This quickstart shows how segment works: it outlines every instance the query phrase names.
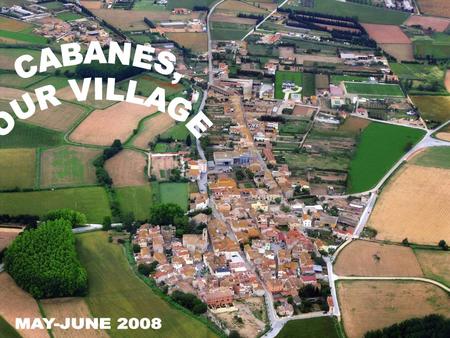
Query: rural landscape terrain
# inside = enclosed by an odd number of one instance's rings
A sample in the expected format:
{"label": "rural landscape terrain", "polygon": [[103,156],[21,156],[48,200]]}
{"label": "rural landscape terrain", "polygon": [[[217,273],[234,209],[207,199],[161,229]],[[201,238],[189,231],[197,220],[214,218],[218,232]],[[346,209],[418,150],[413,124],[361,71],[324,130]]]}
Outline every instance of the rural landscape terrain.
{"label": "rural landscape terrain", "polygon": [[[450,337],[450,1],[439,0],[0,0],[0,132],[15,124],[11,132],[0,137],[0,338],[152,337],[313,338]],[[129,61],[141,55],[142,47],[155,51],[153,62],[161,67],[158,53],[172,52],[174,71],[183,76],[178,82],[151,67],[143,69]],[[80,47],[81,56],[95,61],[59,67],[43,67],[45,49],[61,62],[66,58],[62,45],[73,43]],[[91,46],[99,45],[106,58],[116,44],[125,52],[130,45],[128,64],[118,57],[113,65],[92,54]],[[169,102],[180,98],[191,107],[186,121],[174,120]],[[71,80],[81,87],[85,78],[99,78],[99,87],[89,87],[84,101],[74,92]],[[54,99],[61,103],[42,110],[40,90],[47,85],[54,91]],[[166,105],[139,103],[163,88]],[[111,328],[85,327],[80,319],[93,323],[100,318],[111,319]],[[28,55],[23,72],[39,69],[32,77],[18,76],[18,60]],[[204,117],[199,139],[187,128],[200,116]],[[59,323],[74,318],[69,328],[59,325],[44,326],[43,318]],[[127,100],[111,100],[109,78],[114,80],[114,94]],[[29,327],[16,324],[23,317],[38,323]],[[118,325],[125,318],[127,329]],[[132,91],[135,101],[128,100]]]}

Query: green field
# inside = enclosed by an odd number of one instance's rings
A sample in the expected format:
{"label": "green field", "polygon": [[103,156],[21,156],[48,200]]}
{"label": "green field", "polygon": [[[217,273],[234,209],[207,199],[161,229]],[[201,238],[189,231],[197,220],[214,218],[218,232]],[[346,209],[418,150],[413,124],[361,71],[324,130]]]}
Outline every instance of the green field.
{"label": "green field", "polygon": [[442,93],[442,95],[447,95],[448,93],[445,88],[444,81],[446,67],[434,65],[399,63],[391,63],[390,65],[393,72],[399,76],[400,80],[408,84],[407,90],[410,95],[424,95],[431,92],[434,96],[437,93]]}
{"label": "green field", "polygon": [[86,214],[88,222],[93,223],[102,223],[104,216],[111,216],[111,212],[109,208],[108,198],[104,188],[98,187],[87,187],[85,188],[76,188],[29,192],[4,193],[0,193],[0,214],[7,214],[14,215],[27,214],[40,216],[54,209],[69,208]]}
{"label": "green field", "polygon": [[370,96],[385,96],[400,97],[404,97],[404,94],[402,90],[399,85],[395,84],[362,83],[354,82],[344,82],[346,89],[348,93],[355,94],[363,96],[365,95]]}
{"label": "green field", "polygon": [[184,142],[190,133],[188,129],[187,129],[185,125],[188,121],[185,122],[178,122],[172,127],[165,132],[161,134],[162,139],[163,138],[167,138],[171,137],[175,140]]}
{"label": "green field", "polygon": [[57,14],[57,18],[58,18],[64,21],[70,21],[79,19],[84,17],[83,16],[79,14],[71,12],[64,12]]}
{"label": "green field", "polygon": [[431,36],[422,36],[416,37],[413,39],[414,57],[419,58],[425,59],[427,56],[431,56],[436,59],[450,59],[450,34],[444,33],[435,33]]}
{"label": "green field", "polygon": [[0,327],[1,337],[4,338],[18,338],[22,337],[20,335],[4,318],[0,316]]}
{"label": "green field", "polygon": [[[184,86],[180,83],[172,85],[169,78],[165,78],[161,76],[156,75],[152,75],[144,74],[146,75],[141,75],[131,78],[137,82],[136,93],[145,97],[149,96],[158,86],[166,90],[166,98],[173,95],[178,95],[184,90]],[[129,83],[129,78],[119,83],[117,87],[122,90],[127,91]]]}
{"label": "green field", "polygon": [[135,275],[128,263],[121,246],[107,242],[106,232],[94,232],[76,236],[78,253],[82,264],[88,270],[89,292],[86,300],[94,317],[111,317],[114,324],[119,317],[133,318],[156,317],[162,319],[162,327],[159,331],[145,330],[120,330],[114,329],[107,332],[112,338],[119,337],[128,338],[151,337],[171,338],[198,337],[213,338],[217,336],[200,322],[184,313],[175,309],[157,295],[142,281]]}
{"label": "green field", "polygon": [[341,82],[344,81],[348,81],[361,82],[368,81],[368,77],[360,76],[342,75],[331,75],[330,80],[331,83],[337,85]]}
{"label": "green field", "polygon": [[360,142],[357,147],[356,153],[350,164],[349,176],[347,184],[347,193],[353,193],[367,191],[375,186],[386,173],[402,156],[406,151],[420,140],[424,136],[424,131],[416,129],[404,127],[381,123],[372,123],[362,131]]}
{"label": "green field", "polygon": [[336,328],[337,323],[335,323],[334,319],[329,317],[320,317],[318,318],[314,318],[302,320],[296,320],[288,321],[276,337],[277,338],[294,338],[292,337],[301,338],[340,338]]}
{"label": "green field", "polygon": [[[307,131],[309,126],[309,122],[307,121],[289,121],[285,123],[284,123],[279,127],[279,131],[280,135],[289,135],[293,136],[301,134],[305,134]],[[281,143],[277,145],[282,145]]]}
{"label": "green field", "polygon": [[152,191],[150,186],[141,186],[137,187],[121,187],[115,189],[122,213],[134,212],[135,219],[143,221],[149,218],[149,213],[150,207],[152,203]]}
{"label": "green field", "polygon": [[435,167],[439,168],[450,169],[450,147],[431,147],[424,152],[419,154],[412,159],[409,163],[429,167]]}
{"label": "green field", "polygon": [[44,3],[41,5],[51,10],[59,9],[63,9],[64,7],[62,3],[55,1],[51,1],[53,2]]}
{"label": "green field", "polygon": [[35,149],[0,149],[0,190],[20,188],[18,189],[33,188],[35,183],[35,171],[36,153]]}
{"label": "green field", "polygon": [[34,27],[30,27],[18,32],[14,32],[6,30],[0,29],[0,37],[16,40],[20,41],[21,42],[26,42],[34,44],[46,44],[48,43],[48,39],[42,36],[33,33],[32,31]]}
{"label": "green field", "polygon": [[304,73],[303,76],[303,86],[302,95],[307,96],[311,96],[315,95],[315,91],[316,87],[315,82],[315,74],[311,73]]}
{"label": "green field", "polygon": [[57,91],[58,90],[68,86],[69,85],[68,80],[68,78],[60,76],[50,76],[46,78],[36,83],[35,83],[28,88],[29,90],[33,90],[40,87],[47,85],[53,85]]}
{"label": "green field", "polygon": [[[182,4],[184,8],[188,8],[191,9],[195,6],[209,6],[215,2],[217,1],[215,0],[183,0]],[[178,7],[180,7],[180,1],[178,0],[168,0],[168,4],[166,8],[171,9]]]}
{"label": "green field", "polygon": [[15,73],[11,72],[7,72],[1,71],[0,74],[0,87],[6,87],[23,89],[47,77],[47,75],[34,75],[33,77],[26,79],[20,77]]}
{"label": "green field", "polygon": [[416,106],[418,107],[422,117],[426,121],[435,121],[439,123],[443,123],[450,119],[450,96],[411,96],[411,99]]}
{"label": "green field", "polygon": [[63,135],[62,133],[25,123],[17,121],[14,128],[7,136],[0,136],[0,148],[21,148],[53,146],[59,145],[63,143]]}
{"label": "green field", "polygon": [[166,7],[161,5],[155,4],[155,1],[153,0],[137,0],[134,2],[133,9],[133,10],[137,10],[154,11],[165,11],[166,9]]}
{"label": "green field", "polygon": [[281,71],[277,71],[275,77],[275,98],[278,99],[283,99],[284,97],[283,88],[282,86],[285,81],[293,82],[298,86],[302,86],[303,84],[303,74],[299,72]]}
{"label": "green field", "polygon": [[249,25],[240,24],[236,24],[223,22],[216,22],[212,21],[211,28],[212,40],[240,40],[251,30],[253,26]]}
{"label": "green field", "polygon": [[159,197],[161,203],[176,203],[181,207],[186,210],[188,209],[189,189],[188,183],[159,183]]}
{"label": "green field", "polygon": [[391,10],[384,8],[359,4],[351,2],[342,2],[334,0],[316,0],[312,2],[315,6],[311,7],[306,7],[299,5],[289,7],[305,11],[309,11],[330,14],[338,16],[357,17],[361,22],[365,23],[388,24],[401,25],[409,16],[409,14],[401,11]]}

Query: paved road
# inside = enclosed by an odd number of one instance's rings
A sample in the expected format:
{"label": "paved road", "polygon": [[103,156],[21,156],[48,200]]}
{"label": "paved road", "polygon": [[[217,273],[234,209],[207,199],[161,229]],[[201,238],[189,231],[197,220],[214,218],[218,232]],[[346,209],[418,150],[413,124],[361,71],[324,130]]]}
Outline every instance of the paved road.
{"label": "paved road", "polygon": [[327,265],[327,270],[331,295],[333,299],[333,315],[339,318],[341,314],[338,301],[336,288],[335,283],[335,275],[333,271],[333,264],[332,260],[328,257],[324,257],[324,259]]}
{"label": "paved road", "polygon": [[354,239],[355,238],[359,238],[359,237],[367,222],[373,210],[376,201],[379,195],[375,192],[373,192],[370,197],[357,225],[353,234]]}
{"label": "paved road", "polygon": [[[100,230],[104,227],[103,226],[102,224],[87,224],[83,227],[72,228],[73,233],[77,234],[82,233],[93,231]],[[111,224],[111,227],[118,227],[122,226],[122,223],[115,223]]]}

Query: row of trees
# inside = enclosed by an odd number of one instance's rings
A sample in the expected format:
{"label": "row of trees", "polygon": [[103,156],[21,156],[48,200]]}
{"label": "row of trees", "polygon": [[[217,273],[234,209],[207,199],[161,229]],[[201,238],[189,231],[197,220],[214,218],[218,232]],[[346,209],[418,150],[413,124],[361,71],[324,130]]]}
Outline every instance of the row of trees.
{"label": "row of trees", "polygon": [[171,294],[171,298],[177,303],[191,311],[195,314],[202,314],[206,312],[207,310],[207,305],[203,302],[197,297],[193,294],[189,293],[185,293],[181,291],[177,290],[176,290]]}
{"label": "row of trees", "polygon": [[7,250],[4,257],[5,269],[19,286],[36,298],[44,298],[85,295],[88,287],[86,270],[82,267],[75,249],[75,239],[72,230],[72,224],[70,220],[59,219],[50,220],[40,224],[37,228],[25,231],[13,241]]}

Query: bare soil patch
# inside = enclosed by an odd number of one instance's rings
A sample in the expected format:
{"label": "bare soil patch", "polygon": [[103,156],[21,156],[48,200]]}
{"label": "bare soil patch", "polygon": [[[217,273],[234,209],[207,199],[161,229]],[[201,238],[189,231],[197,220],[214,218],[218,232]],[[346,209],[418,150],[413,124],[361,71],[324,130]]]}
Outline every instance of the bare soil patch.
{"label": "bare soil patch", "polygon": [[227,0],[220,4],[217,8],[218,12],[232,12],[241,13],[239,12],[248,13],[264,13],[268,12],[268,8],[259,8],[250,4],[241,1],[233,0]]}
{"label": "bare soil patch", "polygon": [[407,44],[412,42],[400,28],[399,26],[391,25],[369,24],[363,24],[363,26],[371,38],[380,44],[382,43],[386,43]]}
{"label": "bare soil patch", "polygon": [[96,110],[89,115],[74,131],[70,136],[70,140],[81,143],[107,146],[112,144],[115,139],[119,139],[123,142],[129,137],[132,132],[137,126],[139,121],[145,117],[150,115],[156,112],[156,108],[152,107],[147,107],[130,103],[124,101],[116,104],[103,110]]}
{"label": "bare soil patch", "polygon": [[370,123],[370,120],[353,116],[349,116],[345,121],[339,128],[339,131],[343,131],[358,134],[364,130]]}
{"label": "bare soil patch", "polygon": [[377,239],[400,242],[405,238],[414,243],[437,244],[442,238],[450,243],[450,221],[448,205],[450,205],[450,170],[431,167],[424,167],[408,164],[394,176],[377,201],[375,208],[369,220],[369,225],[378,231]]}
{"label": "bare soil patch", "polygon": [[393,56],[398,60],[401,61],[413,61],[414,59],[414,54],[413,47],[411,43],[407,44],[389,43],[381,43],[380,46],[384,51]]}
{"label": "bare soil patch", "polygon": [[166,113],[161,113],[156,116],[148,119],[143,122],[142,129],[133,141],[133,145],[142,149],[148,149],[148,143],[154,140],[156,136],[163,133],[175,124],[175,121]]}
{"label": "bare soil patch", "polygon": [[8,246],[19,234],[19,233],[23,231],[23,229],[13,228],[0,228],[0,252]]}
{"label": "bare soil patch", "polygon": [[121,186],[133,186],[144,185],[148,183],[144,170],[146,163],[146,158],[144,154],[130,150],[123,150],[112,158],[107,161],[105,167],[112,179],[114,186],[120,187]]}
{"label": "bare soil patch", "polygon": [[443,32],[447,29],[450,24],[450,19],[424,16],[413,15],[408,18],[408,20],[404,23],[409,26],[418,25],[423,26],[421,27],[425,29],[432,28],[434,31],[439,32]]}
{"label": "bare soil patch", "polygon": [[450,142],[450,133],[446,132],[440,132],[436,134],[436,137],[442,140]]}
{"label": "bare soil patch", "polygon": [[101,9],[103,5],[102,2],[103,1],[80,1],[81,5],[87,8],[88,9],[94,10],[97,9]]}
{"label": "bare soil patch", "polygon": [[[41,301],[45,313],[48,318],[56,318],[56,322],[64,322],[65,318],[87,318],[92,317],[88,307],[83,298],[56,298],[54,299],[46,299]],[[52,329],[53,335],[57,338],[81,338],[88,337],[86,338],[95,337],[109,337],[103,330],[79,330],[71,329],[63,330],[56,327]]]}
{"label": "bare soil patch", "polygon": [[[17,317],[41,318],[41,316],[37,303],[31,295],[19,288],[11,277],[5,271],[0,274],[0,315],[13,327],[15,327],[15,321]],[[49,336],[46,330],[32,329],[34,330],[17,330],[24,338],[48,338]]]}
{"label": "bare soil patch", "polygon": [[450,92],[450,70],[449,68],[446,72],[445,79],[445,86],[447,91]]}
{"label": "bare soil patch", "polygon": [[447,293],[438,287],[427,283],[419,282],[397,281],[340,281],[337,288],[345,332],[349,338],[363,337],[367,331],[378,329],[415,317],[422,317],[432,313],[441,314],[449,318],[450,298]]}
{"label": "bare soil patch", "polygon": [[[21,102],[21,96],[27,92],[23,90],[12,88],[4,87],[0,87],[0,99],[10,101],[16,99]],[[34,93],[30,93],[30,94],[34,101],[35,99],[36,101],[36,97]],[[0,63],[0,68],[1,66],[1,61]]]}
{"label": "bare soil patch", "polygon": [[450,18],[450,2],[447,0],[418,0],[418,4],[422,13],[433,15],[440,17],[445,17]]}
{"label": "bare soil patch", "polygon": [[186,48],[188,48],[195,52],[199,53],[203,53],[207,52],[207,33],[199,33],[183,32],[181,33],[166,33],[166,35],[169,39],[174,41]]}
{"label": "bare soil patch", "polygon": [[398,245],[390,245],[373,242],[357,240],[349,244],[341,251],[335,264],[335,270],[336,274],[346,276],[423,276],[422,271],[414,253],[411,248]]}
{"label": "bare soil patch", "polygon": [[23,21],[2,17],[0,17],[0,30],[6,30],[12,32],[19,32],[31,26],[29,25],[31,24],[26,23]]}

